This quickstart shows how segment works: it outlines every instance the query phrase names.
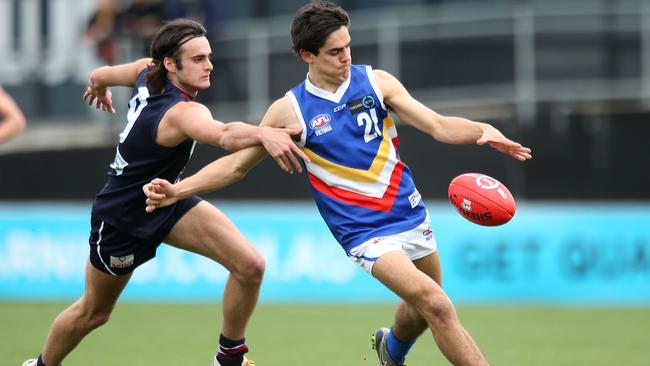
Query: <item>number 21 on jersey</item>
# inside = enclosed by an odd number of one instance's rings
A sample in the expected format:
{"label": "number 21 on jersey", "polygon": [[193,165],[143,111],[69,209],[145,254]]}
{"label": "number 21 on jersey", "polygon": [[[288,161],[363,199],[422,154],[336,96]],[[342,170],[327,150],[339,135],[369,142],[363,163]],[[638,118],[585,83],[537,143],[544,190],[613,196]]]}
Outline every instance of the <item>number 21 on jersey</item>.
{"label": "number 21 on jersey", "polygon": [[381,130],[379,129],[377,112],[375,108],[369,109],[369,113],[365,111],[357,115],[357,122],[359,127],[365,127],[364,136],[364,141],[367,143],[378,137],[382,136]]}

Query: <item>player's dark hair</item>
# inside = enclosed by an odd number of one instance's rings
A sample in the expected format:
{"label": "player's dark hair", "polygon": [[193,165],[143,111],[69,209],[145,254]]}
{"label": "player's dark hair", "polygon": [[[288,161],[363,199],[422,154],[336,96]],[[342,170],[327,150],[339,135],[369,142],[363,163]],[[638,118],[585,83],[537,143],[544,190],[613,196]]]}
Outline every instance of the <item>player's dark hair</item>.
{"label": "player's dark hair", "polygon": [[167,78],[167,71],[164,66],[163,62],[166,57],[172,58],[176,64],[177,70],[182,70],[181,59],[180,57],[181,53],[180,49],[182,45],[192,39],[206,35],[206,30],[201,24],[193,20],[181,18],[166,23],[155,35],[152,41],[150,49],[150,55],[153,60],[152,65],[145,75],[149,89],[155,93],[161,93]]}
{"label": "player's dark hair", "polygon": [[305,5],[299,9],[293,21],[291,29],[292,43],[292,47],[295,53],[299,56],[301,50],[305,50],[317,55],[319,50],[325,43],[328,36],[339,29],[343,26],[348,26],[350,22],[349,16],[345,10],[336,4],[322,1],[314,1]]}

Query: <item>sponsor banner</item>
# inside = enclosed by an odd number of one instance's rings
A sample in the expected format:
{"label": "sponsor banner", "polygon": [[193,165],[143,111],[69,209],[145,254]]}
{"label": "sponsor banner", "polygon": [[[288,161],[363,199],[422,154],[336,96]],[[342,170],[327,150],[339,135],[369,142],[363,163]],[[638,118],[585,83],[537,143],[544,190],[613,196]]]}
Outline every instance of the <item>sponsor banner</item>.
{"label": "sponsor banner", "polygon": [[[466,221],[447,202],[428,202],[433,232],[437,241],[443,267],[444,287],[456,303],[514,303],[592,305],[650,305],[650,205],[612,204],[520,204],[513,221],[498,227],[482,227]],[[266,202],[239,204],[214,202],[231,218],[244,234],[266,257],[266,270],[261,296],[262,302],[395,302],[396,297],[350,261],[334,239],[311,202],[297,203]],[[88,254],[89,215],[90,204],[0,204],[0,300],[30,299],[47,300],[74,299],[82,293],[84,269]],[[164,301],[219,301],[228,274],[225,269],[210,260],[161,244],[156,258],[137,269],[122,297],[127,300]]]}

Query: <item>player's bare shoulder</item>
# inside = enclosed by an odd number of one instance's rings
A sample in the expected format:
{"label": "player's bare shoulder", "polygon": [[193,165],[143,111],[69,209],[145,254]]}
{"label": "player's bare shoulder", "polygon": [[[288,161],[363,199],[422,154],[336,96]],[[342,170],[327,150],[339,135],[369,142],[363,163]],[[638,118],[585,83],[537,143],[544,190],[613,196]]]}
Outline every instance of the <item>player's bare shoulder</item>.
{"label": "player's bare shoulder", "polygon": [[385,98],[389,98],[397,93],[401,93],[406,91],[398,79],[394,76],[388,72],[381,69],[373,69],[372,71],[373,77],[378,87],[382,93]]}
{"label": "player's bare shoulder", "polygon": [[208,118],[212,119],[212,115],[209,109],[203,104],[192,101],[183,101],[177,103],[166,112],[161,121],[175,125],[181,124],[189,120],[201,118]]}
{"label": "player's bare shoulder", "polygon": [[261,122],[261,125],[270,127],[283,128],[300,128],[301,125],[293,106],[292,102],[288,96],[280,98],[271,104]]}

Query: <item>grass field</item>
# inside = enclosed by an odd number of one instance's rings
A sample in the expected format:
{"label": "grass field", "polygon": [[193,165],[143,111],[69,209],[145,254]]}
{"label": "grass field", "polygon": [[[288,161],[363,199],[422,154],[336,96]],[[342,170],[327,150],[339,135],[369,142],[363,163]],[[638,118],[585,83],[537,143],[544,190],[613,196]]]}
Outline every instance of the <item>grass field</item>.
{"label": "grass field", "polygon": [[[619,309],[539,307],[460,307],[459,312],[462,322],[474,336],[493,365],[559,366],[570,365],[609,366],[613,365],[650,366],[650,308],[623,308]],[[375,353],[369,347],[369,336],[376,327],[389,324],[392,317],[393,305],[279,305],[263,304],[258,307],[246,338],[252,350],[249,354],[260,366],[348,365],[377,366]],[[209,365],[214,352],[220,321],[220,307],[209,304],[126,304],[119,304],[109,324],[92,333],[66,360],[65,366],[97,366],[120,365],[136,366],[167,365]],[[19,365],[27,358],[39,352],[52,319],[68,304],[60,303],[26,303],[0,302],[0,365]],[[407,359],[408,366],[449,364],[438,352],[431,336],[427,334],[420,339]]]}

